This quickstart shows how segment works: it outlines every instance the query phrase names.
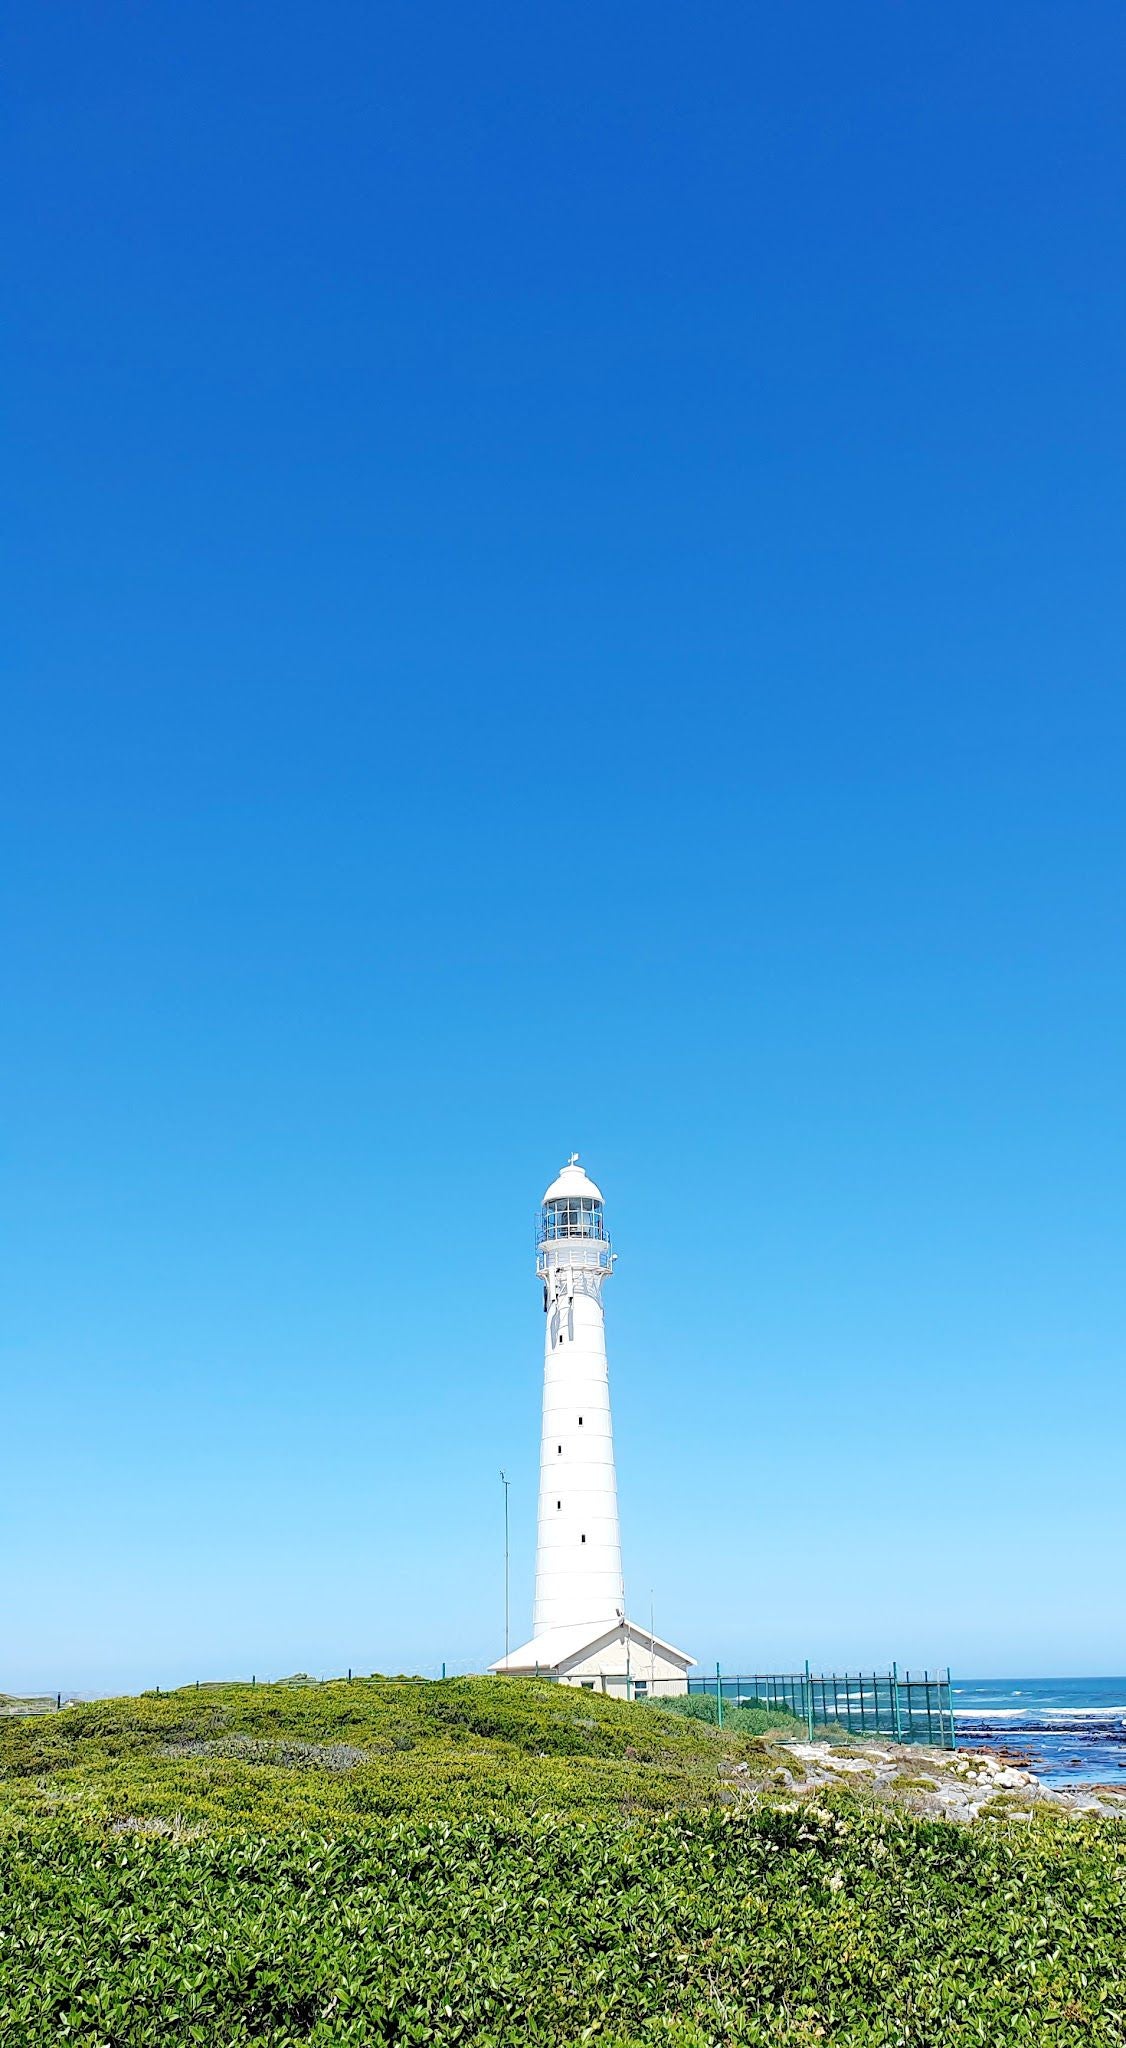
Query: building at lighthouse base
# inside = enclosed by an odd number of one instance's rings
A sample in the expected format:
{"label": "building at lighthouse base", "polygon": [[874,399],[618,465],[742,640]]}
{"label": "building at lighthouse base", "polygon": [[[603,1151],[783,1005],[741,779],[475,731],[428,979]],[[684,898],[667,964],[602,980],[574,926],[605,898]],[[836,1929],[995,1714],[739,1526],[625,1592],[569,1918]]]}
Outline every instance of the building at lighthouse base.
{"label": "building at lighthouse base", "polygon": [[602,1624],[575,1624],[550,1628],[489,1667],[500,1675],[547,1677],[573,1686],[634,1698],[671,1696],[688,1691],[687,1674],[695,1659],[627,1619],[621,1618]]}

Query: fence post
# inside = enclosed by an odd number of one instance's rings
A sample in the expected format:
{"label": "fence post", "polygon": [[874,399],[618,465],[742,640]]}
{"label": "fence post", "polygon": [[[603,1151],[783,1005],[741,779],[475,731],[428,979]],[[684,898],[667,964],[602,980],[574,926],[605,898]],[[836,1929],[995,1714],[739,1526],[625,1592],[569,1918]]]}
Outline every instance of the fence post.
{"label": "fence post", "polygon": [[896,1742],[902,1742],[902,1736],[899,1685],[897,1662],[893,1662],[892,1673],[892,1690],[894,1727]]}
{"label": "fence post", "polygon": [[723,1725],[723,1702],[719,1663],[717,1660],[716,1669],[717,1724],[721,1729]]}
{"label": "fence post", "polygon": [[446,1663],[443,1659],[441,1674],[443,1681],[446,1677]]}
{"label": "fence post", "polygon": [[950,1747],[953,1752],[957,1750],[956,1730],[952,1698],[952,1687],[950,1667],[948,1665],[946,1677],[947,1705],[950,1724]]}
{"label": "fence post", "polygon": [[810,1662],[806,1658],[804,1668],[803,1691],[804,1702],[806,1711],[807,1739],[812,1744],[813,1736],[813,1703],[810,1679]]}

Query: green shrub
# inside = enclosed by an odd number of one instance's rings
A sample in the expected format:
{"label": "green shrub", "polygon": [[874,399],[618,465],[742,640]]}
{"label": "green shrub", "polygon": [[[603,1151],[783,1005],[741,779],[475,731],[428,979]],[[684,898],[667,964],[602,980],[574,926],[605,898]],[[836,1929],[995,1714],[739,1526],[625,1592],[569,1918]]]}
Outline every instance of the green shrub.
{"label": "green shrub", "polygon": [[[723,1727],[728,1733],[759,1736],[775,1730],[781,1734],[804,1738],[806,1726],[787,1711],[773,1707],[764,1701],[743,1699],[737,1703],[724,1700]],[[714,1727],[719,1725],[718,1701],[713,1693],[692,1693],[653,1699],[652,1703],[667,1712]]]}
{"label": "green shrub", "polygon": [[728,1725],[532,1681],[482,1680],[206,1688],[0,1722],[0,2036],[5,2048],[401,2048],[423,2043],[452,2048],[800,2048],[1121,2048],[1126,2036],[1126,1823],[1042,1813],[963,1826],[914,1818],[841,1789],[773,1803],[763,1790],[778,1753]]}
{"label": "green shrub", "polygon": [[720,1768],[742,1761],[757,1770],[761,1756],[742,1730],[718,1731],[613,1698],[541,1681],[487,1678],[426,1681],[360,1680],[319,1685],[220,1686],[76,1706],[61,1713],[0,1721],[0,1829],[21,1819],[61,1816],[111,1821],[177,1817],[188,1824],[337,1827],[374,1814],[412,1816],[541,1809],[593,1812],[712,1805],[720,1798]]}
{"label": "green shrub", "polygon": [[1126,2004],[1123,1891],[1126,1880],[1126,1827],[1112,1822],[968,1829],[854,1808],[844,1799],[825,1805],[633,1819],[529,1818],[385,1824],[346,1833],[225,1831],[200,1839],[99,1833],[58,1823],[19,1831],[0,1864],[0,2036],[17,2048],[55,2048],[61,2042],[152,2048],[199,2042],[222,2048],[381,2048],[421,2042],[495,2048],[558,2048],[588,2040],[651,2048],[757,2048],[826,2042],[845,2048],[1118,2047]]}

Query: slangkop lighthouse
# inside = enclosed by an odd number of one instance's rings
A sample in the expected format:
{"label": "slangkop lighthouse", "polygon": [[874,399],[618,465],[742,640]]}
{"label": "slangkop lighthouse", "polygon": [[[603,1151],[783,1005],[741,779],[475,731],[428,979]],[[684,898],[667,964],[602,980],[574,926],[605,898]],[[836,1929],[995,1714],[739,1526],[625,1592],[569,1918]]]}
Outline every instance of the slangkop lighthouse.
{"label": "slangkop lighthouse", "polygon": [[536,1637],[552,1627],[616,1623],[625,1611],[602,1290],[613,1269],[614,1254],[607,1233],[601,1192],[582,1169],[575,1156],[544,1193],[536,1249],[536,1270],[543,1283],[545,1320],[544,1374],[536,1574],[533,1632]]}
{"label": "slangkop lighthouse", "polygon": [[543,1196],[537,1232],[536,1270],[543,1287],[545,1341],[533,1639],[491,1667],[495,1672],[538,1672],[576,1684],[635,1694],[684,1690],[691,1658],[626,1618],[602,1290],[615,1265],[601,1192],[573,1155]]}

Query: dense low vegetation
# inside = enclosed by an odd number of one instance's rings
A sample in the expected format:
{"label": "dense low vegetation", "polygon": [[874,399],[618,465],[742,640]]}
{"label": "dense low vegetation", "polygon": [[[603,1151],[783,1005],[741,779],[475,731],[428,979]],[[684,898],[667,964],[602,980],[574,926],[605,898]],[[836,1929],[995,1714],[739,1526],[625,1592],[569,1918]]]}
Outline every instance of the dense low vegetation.
{"label": "dense low vegetation", "polygon": [[699,1692],[654,1699],[654,1704],[664,1713],[671,1713],[716,1727],[721,1726],[730,1734],[761,1735],[782,1730],[797,1738],[805,1737],[805,1725],[787,1713],[773,1708],[766,1701],[750,1700],[734,1703],[724,1700],[721,1721],[720,1704],[713,1692]]}
{"label": "dense low vegetation", "polygon": [[721,1770],[763,1773],[773,1767],[769,1748],[754,1738],[768,1728],[797,1732],[786,1715],[751,1715],[753,1726],[716,1729],[656,1709],[538,1681],[459,1678],[440,1682],[373,1680],[304,1685],[209,1687],[73,1706],[59,1713],[0,1721],[0,1828],[18,1818],[67,1817],[130,1825],[157,1819],[193,1824],[346,1826],[373,1817],[480,1814],[500,1810],[629,1811],[715,1804],[725,1796]]}
{"label": "dense low vegetation", "polygon": [[531,1683],[459,1680],[442,1685],[227,1689],[98,1704],[0,1728],[0,2036],[15,2048],[174,2048],[188,2042],[223,2048],[379,2048],[423,2042],[518,2048],[597,2041],[609,2048],[763,2048],[769,2043],[922,2048],[1002,2043],[1109,2048],[1126,2040],[1126,1823],[1050,1816],[954,1827],[834,1794],[778,1803],[768,1791],[775,1760],[769,1741],[658,1711]]}

